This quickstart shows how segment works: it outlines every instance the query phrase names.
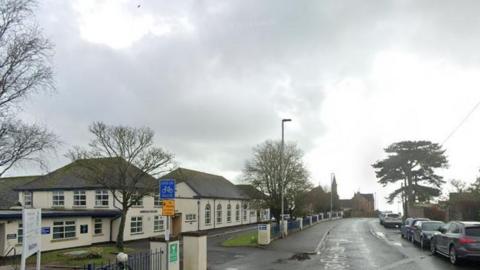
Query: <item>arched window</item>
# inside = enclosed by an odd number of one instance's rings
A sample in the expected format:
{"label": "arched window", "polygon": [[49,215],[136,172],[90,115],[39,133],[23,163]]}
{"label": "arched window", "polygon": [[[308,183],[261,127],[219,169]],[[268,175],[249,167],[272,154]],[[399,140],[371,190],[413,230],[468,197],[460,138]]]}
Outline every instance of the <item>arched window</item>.
{"label": "arched window", "polygon": [[218,204],[216,210],[216,222],[220,224],[221,222],[222,224],[222,208],[221,204]]}
{"label": "arched window", "polygon": [[247,208],[248,208],[247,204],[244,204],[243,207],[244,208],[243,211],[243,220],[246,221],[247,219]]}
{"label": "arched window", "polygon": [[238,203],[236,206],[235,218],[236,222],[239,222],[240,220],[240,207]]}
{"label": "arched window", "polygon": [[229,203],[227,206],[227,222],[230,223],[231,221],[231,206]]}
{"label": "arched window", "polygon": [[205,223],[206,225],[210,225],[211,223],[211,208],[210,204],[207,204],[205,207]]}

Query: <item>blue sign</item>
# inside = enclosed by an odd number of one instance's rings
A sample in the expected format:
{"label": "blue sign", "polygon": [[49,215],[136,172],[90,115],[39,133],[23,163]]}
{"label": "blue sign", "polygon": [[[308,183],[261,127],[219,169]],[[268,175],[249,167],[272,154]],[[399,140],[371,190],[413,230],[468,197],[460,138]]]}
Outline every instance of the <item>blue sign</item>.
{"label": "blue sign", "polygon": [[267,225],[265,224],[258,224],[258,230],[267,230]]}
{"label": "blue sign", "polygon": [[175,180],[171,179],[168,179],[164,180],[160,180],[160,199],[175,199]]}
{"label": "blue sign", "polygon": [[41,233],[42,235],[46,235],[50,234],[50,227],[42,227],[41,229]]}

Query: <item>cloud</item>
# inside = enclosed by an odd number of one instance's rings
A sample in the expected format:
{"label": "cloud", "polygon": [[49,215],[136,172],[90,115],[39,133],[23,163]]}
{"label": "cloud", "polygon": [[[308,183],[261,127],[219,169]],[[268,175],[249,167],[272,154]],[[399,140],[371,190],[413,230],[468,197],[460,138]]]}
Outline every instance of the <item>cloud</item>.
{"label": "cloud", "polygon": [[[265,139],[280,139],[280,119],[285,116],[293,119],[286,129],[286,140],[297,141],[305,152],[313,183],[327,184],[332,171],[336,172],[341,197],[350,197],[354,191],[387,193],[376,185],[371,164],[382,157],[383,148],[396,140],[411,139],[429,139],[441,142],[480,97],[477,90],[480,86],[478,70],[478,3],[472,0],[453,4],[447,1],[361,1],[207,1],[68,1],[50,0],[42,1],[38,15],[40,24],[56,45],[55,67],[58,93],[54,95],[39,95],[28,102],[22,114],[24,119],[45,124],[64,139],[66,149],[72,145],[85,145],[89,138],[87,127],[92,121],[99,120],[114,124],[152,127],[156,132],[157,143],[175,153],[181,165],[234,177],[240,173],[253,147]],[[473,179],[480,163],[473,150],[478,148],[475,138],[480,132],[475,125],[476,115],[446,144],[452,167],[445,175]],[[52,159],[53,168],[66,162],[63,158]]]}

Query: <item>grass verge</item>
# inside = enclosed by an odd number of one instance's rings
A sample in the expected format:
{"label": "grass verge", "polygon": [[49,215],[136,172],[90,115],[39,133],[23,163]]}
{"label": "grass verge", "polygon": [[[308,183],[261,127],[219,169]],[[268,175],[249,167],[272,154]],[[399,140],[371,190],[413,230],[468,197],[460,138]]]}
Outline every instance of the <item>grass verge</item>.
{"label": "grass verge", "polygon": [[222,243],[222,246],[227,247],[253,247],[257,246],[257,231],[253,231],[241,234],[232,237],[228,239]]}

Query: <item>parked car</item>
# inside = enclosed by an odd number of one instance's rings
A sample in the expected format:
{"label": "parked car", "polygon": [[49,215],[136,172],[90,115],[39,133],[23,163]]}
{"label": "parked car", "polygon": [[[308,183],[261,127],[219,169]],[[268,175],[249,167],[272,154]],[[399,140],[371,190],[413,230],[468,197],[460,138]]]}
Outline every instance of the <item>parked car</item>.
{"label": "parked car", "polygon": [[399,214],[390,213],[386,214],[383,220],[383,225],[386,227],[400,227],[402,224],[403,223],[402,218],[400,214]]}
{"label": "parked car", "polygon": [[412,233],[412,241],[414,244],[418,243],[422,249],[427,248],[430,243],[430,241],[433,235],[434,235],[436,231],[437,233],[439,228],[445,225],[445,223],[441,221],[434,221],[428,220],[430,221],[419,221],[413,226]]}
{"label": "parked car", "polygon": [[430,219],[426,218],[407,218],[403,224],[400,229],[402,238],[404,238],[410,241],[412,240],[412,236],[413,226],[419,221],[427,221]]}
{"label": "parked car", "polygon": [[390,211],[382,211],[384,212],[380,212],[379,215],[379,223],[382,225],[384,225],[383,221],[384,221],[385,216],[390,213],[393,213]]}
{"label": "parked car", "polygon": [[431,240],[430,249],[432,254],[440,254],[449,258],[450,262],[455,265],[464,259],[480,259],[480,222],[453,221],[443,226],[439,229],[439,232],[434,234]]}

